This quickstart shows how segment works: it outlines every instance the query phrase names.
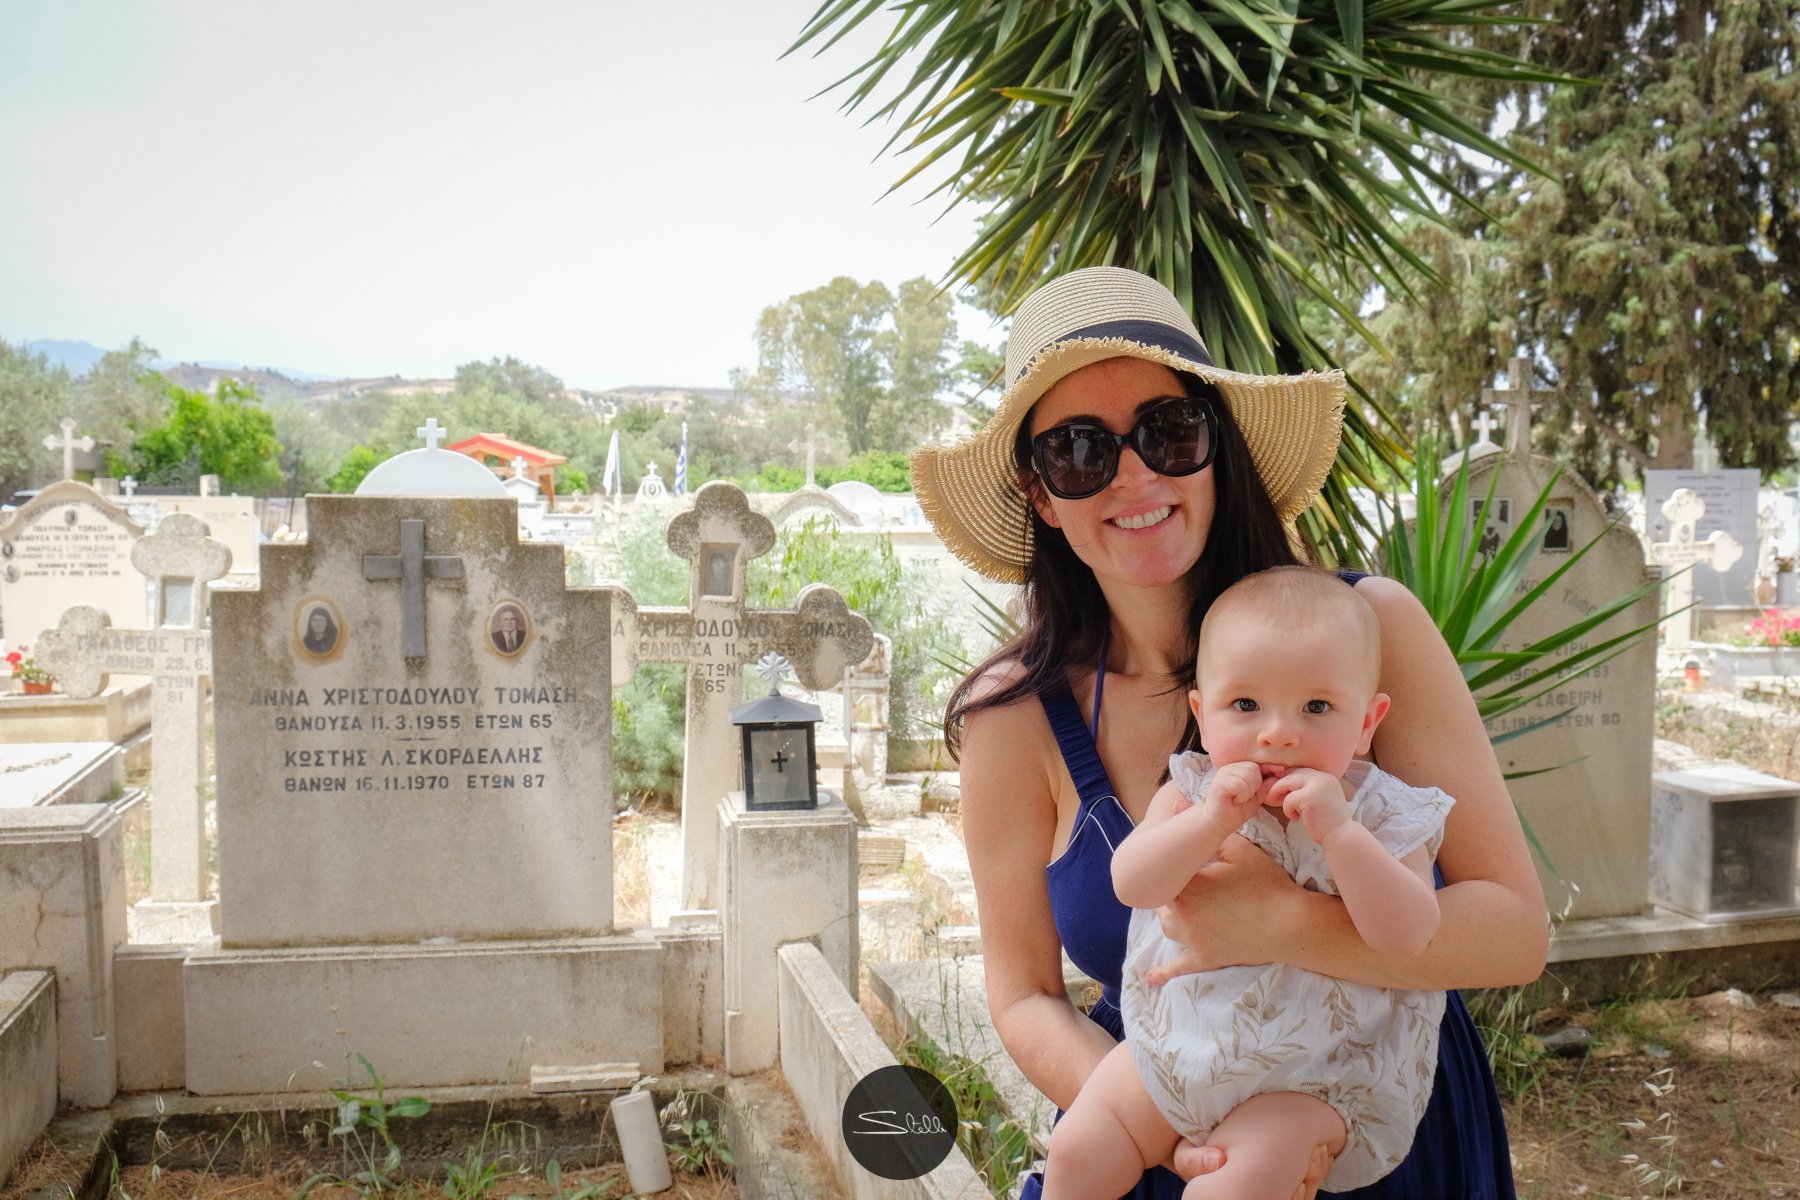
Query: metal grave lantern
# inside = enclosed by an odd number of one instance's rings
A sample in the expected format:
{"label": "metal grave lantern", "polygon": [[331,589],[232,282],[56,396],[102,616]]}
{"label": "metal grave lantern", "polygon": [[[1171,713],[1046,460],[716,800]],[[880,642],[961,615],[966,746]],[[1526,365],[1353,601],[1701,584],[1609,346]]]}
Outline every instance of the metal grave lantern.
{"label": "metal grave lantern", "polygon": [[730,720],[742,729],[743,784],[747,810],[758,811],[817,808],[815,726],[823,719],[819,706],[790,699],[780,693],[781,678],[790,668],[786,659],[772,651],[757,662],[758,669],[770,680],[770,694],[730,710]]}

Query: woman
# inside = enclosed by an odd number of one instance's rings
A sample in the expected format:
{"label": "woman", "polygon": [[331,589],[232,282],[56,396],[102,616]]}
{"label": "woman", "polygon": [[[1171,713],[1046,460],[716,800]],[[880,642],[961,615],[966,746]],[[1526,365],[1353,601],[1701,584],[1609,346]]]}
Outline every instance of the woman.
{"label": "woman", "polygon": [[[912,460],[919,503],[946,545],[985,576],[1026,585],[1026,633],[975,671],[954,694],[945,722],[953,747],[960,741],[963,827],[979,903],[990,1015],[1011,1056],[1040,1090],[1063,1109],[1120,1035],[1116,1003],[1128,912],[1111,893],[1110,852],[1145,811],[1170,753],[1187,739],[1185,692],[1199,624],[1213,598],[1244,574],[1296,560],[1284,527],[1311,502],[1331,466],[1341,426],[1342,374],[1258,378],[1217,369],[1188,316],[1162,285],[1129,270],[1096,266],[1048,282],[1016,314],[1008,343],[1007,390],[987,427],[955,447],[921,449]],[[1542,896],[1492,750],[1452,655],[1421,606],[1395,582],[1362,576],[1352,580],[1382,622],[1382,682],[1394,705],[1373,744],[1380,766],[1413,786],[1436,786],[1457,797],[1440,854],[1442,928],[1422,954],[1395,960],[1366,948],[1337,899],[1300,889],[1262,852],[1237,837],[1162,916],[1167,933],[1190,948],[1183,971],[1277,960],[1376,986],[1441,989],[1526,983],[1541,973],[1548,939]],[[1478,1037],[1455,995],[1446,1011],[1434,1097],[1407,1162],[1369,1194],[1412,1198],[1512,1196],[1505,1134]],[[1076,1010],[1063,993],[1062,950],[1104,988],[1090,1015]],[[1175,1196],[1179,1179],[1159,1169],[1139,1186],[1144,1195]],[[1177,1156],[1187,1172],[1217,1166],[1219,1150]],[[1305,1195],[1329,1167],[1320,1149]]]}

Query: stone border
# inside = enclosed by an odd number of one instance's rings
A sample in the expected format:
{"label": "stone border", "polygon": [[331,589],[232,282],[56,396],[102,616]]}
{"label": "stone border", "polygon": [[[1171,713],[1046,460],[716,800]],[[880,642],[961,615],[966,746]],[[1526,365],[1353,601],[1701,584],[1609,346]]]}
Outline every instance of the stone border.
{"label": "stone border", "polygon": [[0,978],[0,1182],[54,1116],[57,1095],[56,1060],[57,1017],[54,975],[46,970],[16,970]]}

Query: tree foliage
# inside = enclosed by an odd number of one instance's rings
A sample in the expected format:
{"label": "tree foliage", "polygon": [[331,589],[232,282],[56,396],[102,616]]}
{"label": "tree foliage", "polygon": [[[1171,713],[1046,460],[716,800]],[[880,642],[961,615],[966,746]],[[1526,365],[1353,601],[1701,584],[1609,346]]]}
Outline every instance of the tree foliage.
{"label": "tree foliage", "polygon": [[223,490],[248,494],[264,494],[278,488],[283,480],[277,460],[280,450],[271,415],[263,408],[254,389],[229,378],[220,380],[215,396],[163,382],[168,405],[161,421],[138,433],[127,450],[108,454],[108,470],[115,475],[132,474],[147,484],[195,487],[201,475],[218,475]]}
{"label": "tree foliage", "polygon": [[796,395],[809,415],[844,438],[852,456],[873,449],[896,451],[911,448],[943,427],[948,417],[938,399],[951,382],[956,340],[952,297],[922,278],[902,282],[897,295],[877,280],[864,284],[844,276],[764,309],[757,324],[758,368],[747,380],[750,392],[768,406],[785,393]]}
{"label": "tree foliage", "polygon": [[[879,14],[894,25],[873,56],[850,72],[847,105],[899,118],[897,138],[919,154],[906,176],[942,172],[941,192],[988,206],[980,232],[952,269],[1008,312],[1046,276],[1102,262],[1133,267],[1158,277],[1189,307],[1214,356],[1233,369],[1266,372],[1330,367],[1330,355],[1299,319],[1298,297],[1310,296],[1355,329],[1362,274],[1401,295],[1436,276],[1402,239],[1397,213],[1432,217],[1441,195],[1471,203],[1424,151],[1426,135],[1524,165],[1436,94],[1445,78],[1490,74],[1516,79],[1538,77],[1524,65],[1470,44],[1465,31],[1494,21],[1500,5],[1479,0],[1024,0],[976,6],[941,0],[894,6],[832,0],[810,22],[797,45],[826,44]],[[1319,540],[1357,520],[1346,488],[1402,448],[1378,428],[1386,416],[1367,403],[1352,408],[1339,461],[1309,535]],[[905,75],[886,101],[876,95],[896,75]]]}
{"label": "tree foliage", "polygon": [[1800,4],[1792,0],[1615,0],[1597,5],[1540,0],[1546,24],[1491,35],[1498,49],[1524,53],[1593,85],[1488,87],[1471,95],[1501,119],[1519,118],[1508,140],[1551,170],[1549,181],[1479,164],[1452,164],[1465,182],[1491,190],[1493,219],[1462,213],[1455,231],[1416,231],[1414,244],[1461,278],[1454,307],[1400,303],[1378,319],[1407,367],[1389,376],[1428,405],[1454,391],[1465,406],[1514,350],[1535,360],[1539,386],[1557,389],[1535,421],[1542,448],[1571,451],[1586,477],[1611,483],[1648,467],[1688,466],[1700,413],[1727,463],[1773,470],[1793,462],[1786,431],[1800,393],[1800,72]]}
{"label": "tree foliage", "polygon": [[46,436],[59,433],[58,423],[72,397],[72,385],[65,368],[51,364],[45,355],[28,353],[23,344],[15,346],[0,338],[0,503],[19,490],[35,487],[57,478],[61,459],[42,445]]}

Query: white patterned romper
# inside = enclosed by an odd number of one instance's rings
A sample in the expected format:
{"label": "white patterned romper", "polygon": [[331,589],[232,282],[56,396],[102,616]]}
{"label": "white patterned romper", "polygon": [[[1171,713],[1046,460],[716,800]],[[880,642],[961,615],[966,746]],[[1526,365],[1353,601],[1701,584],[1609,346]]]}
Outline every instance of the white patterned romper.
{"label": "white patterned romper", "polygon": [[[1120,1004],[1127,1042],[1149,1095],[1177,1132],[1199,1144],[1231,1109],[1254,1094],[1288,1090],[1317,1096],[1332,1105],[1347,1123],[1348,1140],[1322,1187],[1329,1192],[1366,1186],[1391,1172],[1406,1157],[1430,1095],[1437,1059],[1438,1027],[1446,1004],[1443,992],[1386,989],[1340,980],[1282,963],[1233,967],[1175,977],[1158,989],[1144,984],[1146,971],[1185,952],[1163,934],[1154,910],[1138,909],[1131,914]],[[1435,857],[1453,798],[1436,788],[1414,788],[1366,762],[1356,761],[1345,776],[1355,787],[1350,814],[1398,858],[1423,845]],[[1336,895],[1323,850],[1296,819],[1285,827],[1266,808],[1238,829],[1307,888]],[[1200,803],[1214,773],[1209,757],[1193,752],[1170,758],[1171,778],[1194,803]]]}

